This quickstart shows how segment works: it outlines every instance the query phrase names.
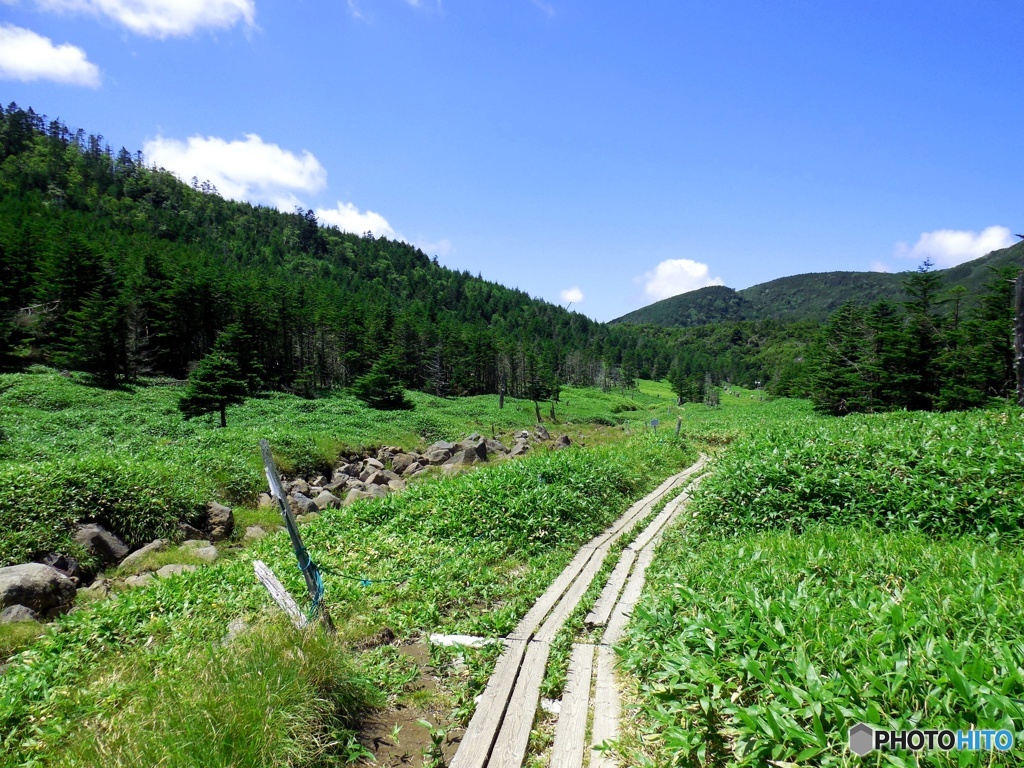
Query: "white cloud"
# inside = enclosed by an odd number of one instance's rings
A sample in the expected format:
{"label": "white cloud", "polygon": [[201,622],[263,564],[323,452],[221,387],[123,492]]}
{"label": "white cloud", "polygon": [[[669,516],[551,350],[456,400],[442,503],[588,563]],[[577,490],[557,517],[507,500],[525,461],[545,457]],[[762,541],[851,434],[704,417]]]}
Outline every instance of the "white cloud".
{"label": "white cloud", "polygon": [[86,12],[109,17],[137,34],[161,38],[190,34],[201,28],[219,29],[231,27],[243,20],[249,28],[254,25],[255,0],[36,0],[37,4],[46,10],[61,11]]}
{"label": "white cloud", "polygon": [[338,201],[336,207],[331,209],[318,209],[314,212],[322,224],[335,226],[344,231],[361,235],[366,232],[371,232],[376,236],[383,236],[392,239],[403,239],[395,231],[385,217],[378,213],[371,211],[360,211],[354,204]]}
{"label": "white cloud", "polygon": [[24,81],[46,80],[96,88],[100,83],[100,73],[98,67],[87,59],[87,55],[81,48],[68,44],[56,45],[49,39],[29,30],[5,23],[0,29],[0,78]]}
{"label": "white cloud", "polygon": [[1009,229],[1001,226],[991,226],[978,233],[971,231],[946,229],[923,233],[912,247],[903,242],[897,243],[894,254],[900,258],[910,259],[920,262],[927,258],[931,258],[937,268],[948,268],[983,256],[993,251],[1008,247],[1013,244],[1014,240]]}
{"label": "white cloud", "polygon": [[892,272],[892,269],[886,264],[880,261],[876,260],[871,263],[870,267],[870,271],[874,272],[887,273]]}
{"label": "white cloud", "polygon": [[719,277],[709,278],[709,265],[688,259],[669,259],[658,264],[654,270],[644,274],[637,282],[643,282],[646,296],[656,301],[711,285],[724,285],[724,281]]}
{"label": "white cloud", "polygon": [[349,13],[354,19],[366,21],[367,19],[354,0],[346,0],[347,6]]}
{"label": "white cloud", "polygon": [[224,197],[274,205],[289,212],[300,203],[295,193],[315,193],[326,185],[326,170],[310,152],[304,150],[299,156],[272,143],[266,143],[257,134],[246,134],[244,140],[226,141],[222,138],[193,136],[185,142],[160,137],[146,142],[143,150],[148,162],[175,172],[184,180],[196,179],[213,183]]}
{"label": "white cloud", "polygon": [[421,238],[411,243],[428,255],[435,255],[442,258],[450,255],[453,250],[453,244],[449,239],[445,238],[435,241],[431,241]]}
{"label": "white cloud", "polygon": [[583,302],[584,298],[584,293],[576,286],[561,291],[560,296],[561,300],[564,302],[577,304]]}

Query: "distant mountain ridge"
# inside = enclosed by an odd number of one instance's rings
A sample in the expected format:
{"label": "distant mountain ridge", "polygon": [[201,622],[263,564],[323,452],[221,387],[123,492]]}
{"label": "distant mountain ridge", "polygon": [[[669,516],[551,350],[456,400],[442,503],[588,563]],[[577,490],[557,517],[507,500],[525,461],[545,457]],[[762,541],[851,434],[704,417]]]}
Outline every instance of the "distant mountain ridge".
{"label": "distant mountain ridge", "polygon": [[[868,305],[882,299],[897,302],[904,300],[903,283],[907,273],[892,273],[835,271],[788,276],[737,291],[725,286],[711,286],[664,299],[613,320],[611,324],[648,324],[666,327],[693,327],[717,322],[747,320],[822,321],[846,302]],[[993,270],[1008,266],[1024,267],[1024,242],[948,269],[939,270],[947,289],[960,285],[966,289],[965,302],[970,306],[993,276]]]}

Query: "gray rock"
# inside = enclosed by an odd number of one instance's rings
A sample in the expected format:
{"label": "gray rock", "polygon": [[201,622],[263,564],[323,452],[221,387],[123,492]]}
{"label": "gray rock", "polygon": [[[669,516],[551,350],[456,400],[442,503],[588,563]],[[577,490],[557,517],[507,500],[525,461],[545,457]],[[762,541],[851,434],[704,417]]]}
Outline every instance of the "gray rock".
{"label": "gray rock", "polygon": [[368,478],[375,474],[377,470],[371,468],[367,468],[362,471],[358,477],[359,480],[364,483],[367,482]]}
{"label": "gray rock", "polygon": [[154,580],[154,575],[150,572],[133,575],[126,578],[124,582],[127,587],[132,588],[142,587]]}
{"label": "gray rock", "polygon": [[529,443],[521,440],[516,442],[511,451],[510,456],[515,457],[523,455],[531,449]]}
{"label": "gray rock", "polygon": [[547,429],[542,425],[538,424],[535,428],[534,433],[536,437],[540,440],[546,441],[551,439]]}
{"label": "gray rock", "polygon": [[415,463],[415,459],[412,455],[404,453],[399,453],[392,458],[392,470],[397,474],[402,475],[408,467]]}
{"label": "gray rock", "polygon": [[376,471],[366,479],[366,485],[371,486],[386,485],[389,483],[390,479],[384,471]]}
{"label": "gray rock", "polygon": [[384,485],[372,485],[367,491],[372,498],[381,498],[387,495],[388,491],[388,486]]}
{"label": "gray rock", "polygon": [[179,530],[182,536],[183,541],[187,541],[204,540],[206,535],[191,525],[183,522],[179,524]]}
{"label": "gray rock", "polygon": [[258,502],[257,504],[258,508],[262,508],[274,506],[275,504],[273,497],[269,493],[263,492],[258,495]]}
{"label": "gray rock", "polygon": [[429,467],[424,467],[414,472],[409,475],[410,479],[413,478],[418,477],[429,474],[430,471]]}
{"label": "gray rock", "polygon": [[94,582],[87,587],[79,589],[76,598],[79,599],[83,598],[93,600],[106,598],[110,593],[110,586],[108,581],[102,577],[98,577]]}
{"label": "gray rock", "polygon": [[301,514],[306,514],[318,511],[318,508],[314,501],[301,493],[292,493],[291,498],[292,506],[295,511]]}
{"label": "gray rock", "polygon": [[246,529],[243,539],[245,541],[253,541],[261,539],[265,537],[267,533],[261,526],[248,526]]}
{"label": "gray rock", "polygon": [[160,578],[167,578],[187,572],[192,572],[197,570],[196,566],[187,564],[170,564],[162,567],[156,571],[156,576]]}
{"label": "gray rock", "polygon": [[365,490],[365,484],[361,481],[356,478],[350,478],[346,485],[346,489],[352,489]]}
{"label": "gray rock", "polygon": [[130,553],[130,549],[122,539],[98,524],[89,524],[79,526],[74,535],[74,540],[87,551],[96,556],[106,565],[116,564],[122,560]]}
{"label": "gray rock", "polygon": [[487,439],[485,442],[486,447],[489,454],[502,455],[507,456],[510,451],[506,446],[496,439]]}
{"label": "gray rock", "polygon": [[212,501],[207,503],[206,520],[205,527],[213,541],[219,541],[229,538],[233,532],[234,524],[233,511],[228,507]]}
{"label": "gray rock", "polygon": [[32,621],[37,623],[40,619],[39,613],[23,605],[18,604],[5,607],[0,614],[0,624],[18,623]]}
{"label": "gray rock", "polygon": [[313,501],[318,510],[331,509],[336,509],[341,507],[341,499],[330,492],[324,489]]}
{"label": "gray rock", "polygon": [[133,568],[145,557],[150,554],[166,547],[168,543],[165,539],[157,539],[128,555],[121,563],[121,568],[128,570]]}
{"label": "gray rock", "polygon": [[388,485],[392,490],[399,491],[406,489],[406,482],[399,478],[396,478],[389,481]]}
{"label": "gray rock", "polygon": [[343,474],[352,477],[358,477],[361,472],[361,467],[357,464],[346,464],[341,466],[336,470],[335,475]]}
{"label": "gray rock", "polygon": [[343,478],[324,485],[322,490],[333,494],[344,491],[347,487],[348,483],[351,479],[346,475],[342,475]]}
{"label": "gray rock", "polygon": [[328,482],[327,478],[322,475],[317,475],[311,482],[311,486],[315,486],[322,487]]}
{"label": "gray rock", "polygon": [[563,435],[554,442],[553,448],[555,450],[561,450],[570,446],[572,442],[568,435]]}
{"label": "gray rock", "polygon": [[181,550],[190,551],[199,549],[211,546],[211,542],[208,540],[197,539],[193,540],[185,541],[180,547]]}
{"label": "gray rock", "polygon": [[300,524],[306,524],[314,521],[320,517],[319,513],[313,512],[307,514],[296,516],[296,522]]}
{"label": "gray rock", "polygon": [[446,467],[467,467],[480,462],[477,451],[473,449],[466,449],[455,454],[443,465]]}
{"label": "gray rock", "polygon": [[364,499],[372,498],[371,494],[365,491],[353,488],[346,496],[343,502],[343,506],[347,506],[359,500]]}
{"label": "gray rock", "polygon": [[222,641],[222,645],[229,645],[248,629],[248,624],[243,618],[239,617],[231,621],[227,628],[227,632]]}
{"label": "gray rock", "polygon": [[41,614],[46,614],[53,610],[60,610],[72,602],[77,591],[72,580],[56,569],[39,563],[28,563],[0,568],[0,608],[15,605],[22,605]]}
{"label": "gray rock", "polygon": [[530,438],[530,434],[528,430],[522,430],[515,434],[515,438],[518,440],[527,440]]}
{"label": "gray rock", "polygon": [[453,452],[449,449],[433,449],[427,451],[424,456],[424,459],[431,465],[441,465],[448,461],[451,457]]}
{"label": "gray rock", "polygon": [[427,448],[427,450],[423,453],[427,454],[433,451],[447,451],[449,454],[454,453],[457,447],[456,444],[444,441],[437,441]]}
{"label": "gray rock", "polygon": [[425,467],[418,461],[416,461],[406,467],[402,473],[403,477],[409,477],[413,476]]}
{"label": "gray rock", "polygon": [[297,478],[291,485],[290,492],[294,495],[296,492],[307,496],[310,492],[309,485],[303,478]]}
{"label": "gray rock", "polygon": [[38,562],[56,569],[72,580],[76,588],[82,575],[82,570],[79,562],[76,558],[59,553],[48,553],[38,560]]}
{"label": "gray rock", "polygon": [[197,548],[192,552],[195,556],[206,562],[213,562],[218,559],[219,553],[215,546],[206,546],[206,547]]}
{"label": "gray rock", "polygon": [[384,469],[384,464],[380,461],[372,457],[368,458],[364,461],[364,468],[369,469],[380,470]]}

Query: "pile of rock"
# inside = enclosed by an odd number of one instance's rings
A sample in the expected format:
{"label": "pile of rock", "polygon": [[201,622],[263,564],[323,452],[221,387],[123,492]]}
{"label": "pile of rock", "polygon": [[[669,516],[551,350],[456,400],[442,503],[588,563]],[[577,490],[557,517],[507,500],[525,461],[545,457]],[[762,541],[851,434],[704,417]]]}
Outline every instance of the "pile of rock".
{"label": "pile of rock", "polygon": [[[494,460],[520,456],[528,452],[535,443],[552,440],[544,426],[538,425],[533,433],[523,430],[515,434],[511,449],[497,439],[487,438],[475,432],[457,443],[442,441],[435,442],[421,452],[406,451],[398,447],[386,446],[369,455],[349,455],[334,468],[330,478],[322,474],[312,477],[299,477],[281,481],[290,506],[300,523],[311,520],[325,510],[345,506],[362,499],[383,497],[392,491],[404,489],[409,480],[439,469],[447,475],[473,465]],[[550,448],[557,450],[572,444],[568,436],[562,435]],[[260,506],[270,506],[274,502],[269,494],[263,492],[260,496]]]}
{"label": "pile of rock", "polygon": [[[109,588],[104,578],[93,580],[74,557],[58,553],[52,553],[40,558],[42,562],[28,563],[0,568],[0,623],[48,619],[66,611],[70,608],[79,589],[86,585],[97,594],[106,594]],[[118,536],[95,522],[78,526],[73,539],[104,567],[120,566],[124,570],[130,570],[148,555],[169,545],[171,541],[158,539],[134,550]],[[210,562],[219,556],[213,542],[230,538],[234,525],[233,511],[229,508],[215,502],[209,502],[201,530],[182,522],[180,527],[185,546],[195,557]],[[190,565],[166,565],[155,573],[164,578],[194,568]],[[130,575],[124,582],[129,586],[138,586],[152,580],[152,573]]]}

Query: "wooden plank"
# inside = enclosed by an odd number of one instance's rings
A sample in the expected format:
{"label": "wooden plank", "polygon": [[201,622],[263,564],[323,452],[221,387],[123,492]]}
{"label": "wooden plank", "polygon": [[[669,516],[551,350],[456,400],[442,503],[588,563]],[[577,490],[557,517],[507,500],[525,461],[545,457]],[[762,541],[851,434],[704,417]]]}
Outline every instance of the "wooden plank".
{"label": "wooden plank", "polygon": [[594,553],[594,549],[588,544],[582,548],[551,585],[527,613],[516,628],[508,637],[517,640],[529,640],[546,615],[548,614],[581,571]]}
{"label": "wooden plank", "polygon": [[653,550],[647,549],[639,553],[636,563],[619,600],[613,609],[602,638],[602,644],[610,646],[620,641],[633,609],[641,594],[645,581],[645,570],[653,558]]}
{"label": "wooden plank", "polygon": [[289,617],[296,628],[301,629],[305,627],[307,623],[306,617],[302,613],[295,601],[268,566],[260,560],[255,560],[253,564],[256,577],[266,588],[274,600]]}
{"label": "wooden plank", "polygon": [[546,643],[533,642],[529,644],[519,677],[516,682],[507,711],[488,763],[488,768],[521,768],[525,757],[540,695],[540,688],[544,677],[550,646]]}
{"label": "wooden plank", "polygon": [[586,625],[593,627],[606,625],[619,595],[624,585],[636,555],[635,549],[627,548],[622,552],[619,560],[612,572],[601,594],[584,621]]}
{"label": "wooden plank", "polygon": [[580,574],[536,634],[535,640],[539,642],[552,642],[556,634],[568,616],[575,608],[602,566],[608,551],[608,544],[597,549]]}
{"label": "wooden plank", "polygon": [[451,768],[482,768],[486,764],[503,718],[526,651],[527,642],[518,640],[506,640],[507,647],[493,672],[451,764]]}
{"label": "wooden plank", "polygon": [[613,768],[616,764],[613,759],[595,748],[605,742],[617,738],[620,709],[620,703],[614,673],[615,658],[612,650],[607,647],[597,647],[597,669],[594,704],[594,715],[592,731],[590,768]]}
{"label": "wooden plank", "polygon": [[550,760],[550,768],[582,768],[586,749],[586,727],[589,708],[590,690],[593,671],[594,646],[589,644],[575,644],[573,648],[568,670],[566,684],[561,703]]}

